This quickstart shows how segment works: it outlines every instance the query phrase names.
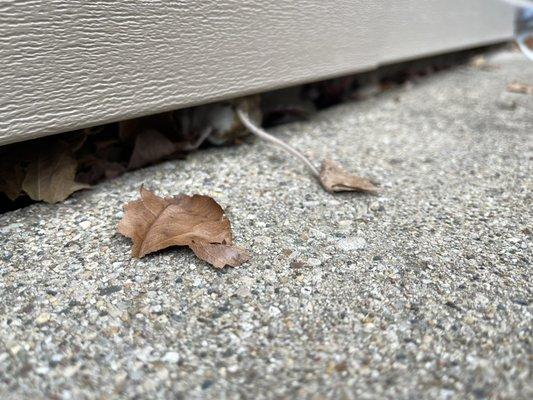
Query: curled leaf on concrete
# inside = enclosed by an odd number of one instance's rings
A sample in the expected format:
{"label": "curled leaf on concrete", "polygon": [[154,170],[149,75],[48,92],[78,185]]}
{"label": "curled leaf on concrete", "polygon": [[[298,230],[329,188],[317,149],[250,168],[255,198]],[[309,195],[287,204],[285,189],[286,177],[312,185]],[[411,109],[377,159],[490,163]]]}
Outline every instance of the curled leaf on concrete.
{"label": "curled leaf on concrete", "polygon": [[370,180],[352,174],[348,172],[339,164],[331,160],[327,159],[322,162],[320,173],[320,181],[323,187],[329,192],[352,191],[366,193],[377,193],[378,189]]}
{"label": "curled leaf on concrete", "polygon": [[507,90],[508,92],[524,94],[533,95],[533,84],[529,84],[517,82],[512,82],[507,85]]}
{"label": "curled leaf on concrete", "polygon": [[164,249],[171,246],[187,246],[193,250],[197,257],[211,264],[216,268],[222,268],[227,265],[236,267],[248,260],[248,256],[242,248],[233,245],[231,226],[220,205],[210,197],[202,195],[180,195],[164,198],[156,195],[142,186],[140,192],[140,199],[125,204],[123,218],[118,225],[118,232],[133,240],[132,256],[140,258],[150,253]]}

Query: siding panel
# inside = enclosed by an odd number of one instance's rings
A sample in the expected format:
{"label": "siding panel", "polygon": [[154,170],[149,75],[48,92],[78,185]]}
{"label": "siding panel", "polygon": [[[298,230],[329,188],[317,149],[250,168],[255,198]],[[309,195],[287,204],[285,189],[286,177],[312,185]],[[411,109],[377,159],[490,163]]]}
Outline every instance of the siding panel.
{"label": "siding panel", "polygon": [[[275,88],[374,68],[380,63],[510,37],[512,21],[511,9],[493,0],[447,1],[403,0],[395,2],[355,0],[284,0],[154,1],[4,0],[0,5],[0,144],[31,138]],[[449,39],[435,47],[435,36],[442,38],[452,33]],[[436,12],[447,17],[444,22],[433,17]],[[430,4],[442,3],[434,13]],[[419,13],[411,13],[418,7]]]}

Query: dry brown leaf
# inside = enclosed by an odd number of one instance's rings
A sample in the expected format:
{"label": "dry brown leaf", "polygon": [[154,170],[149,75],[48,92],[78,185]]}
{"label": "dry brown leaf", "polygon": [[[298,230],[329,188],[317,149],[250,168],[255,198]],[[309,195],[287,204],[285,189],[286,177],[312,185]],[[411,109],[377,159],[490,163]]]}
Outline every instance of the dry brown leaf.
{"label": "dry brown leaf", "polygon": [[123,174],[127,169],[121,164],[116,162],[112,162],[95,157],[90,154],[79,160],[78,171],[76,177],[76,181],[92,185],[104,179],[113,179]]}
{"label": "dry brown leaf", "polygon": [[29,164],[26,175],[22,184],[22,189],[34,200],[40,200],[50,203],[56,203],[64,200],[71,194],[76,191],[90,187],[87,185],[78,183],[74,181],[76,173],[77,162],[72,156],[71,152],[63,146],[57,146],[55,149],[43,148],[36,152]]}
{"label": "dry brown leaf", "polygon": [[519,93],[524,94],[533,95],[533,85],[529,84],[521,83],[517,82],[513,82],[507,85],[507,91],[515,93]]}
{"label": "dry brown leaf", "polygon": [[0,192],[3,193],[12,201],[16,200],[22,193],[22,183],[26,174],[26,166],[31,158],[30,153],[24,145],[17,143],[0,148]]}
{"label": "dry brown leaf", "polygon": [[129,163],[128,168],[139,168],[163,159],[173,154],[176,150],[175,146],[166,136],[155,130],[150,129],[139,132],[135,140],[135,144]]}
{"label": "dry brown leaf", "polygon": [[367,179],[350,174],[339,164],[331,160],[327,159],[322,162],[320,173],[320,181],[324,188],[329,192],[352,191],[370,193],[375,193],[379,190],[372,182]]}
{"label": "dry brown leaf", "polygon": [[141,186],[140,193],[141,199],[127,203],[124,207],[125,213],[118,226],[118,232],[133,240],[132,256],[141,258],[147,254],[172,246],[189,246],[198,257],[210,263],[217,268],[221,268],[226,265],[238,266],[248,259],[247,254],[240,248],[232,245],[232,238],[230,222],[224,215],[223,210],[215,200],[208,196],[198,195],[191,196],[181,195],[163,199]]}
{"label": "dry brown leaf", "polygon": [[25,172],[20,162],[18,162],[11,158],[5,158],[0,163],[0,193],[4,193],[9,199],[13,201],[18,198],[22,191],[22,183],[25,176]]}

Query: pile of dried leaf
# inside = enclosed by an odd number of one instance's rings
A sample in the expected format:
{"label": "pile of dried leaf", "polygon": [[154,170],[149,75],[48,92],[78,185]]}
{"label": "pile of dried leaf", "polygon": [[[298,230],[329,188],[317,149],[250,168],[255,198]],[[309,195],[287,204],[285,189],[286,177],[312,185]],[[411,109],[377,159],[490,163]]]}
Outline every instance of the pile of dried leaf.
{"label": "pile of dried leaf", "polygon": [[[2,194],[11,201],[28,199],[53,203],[62,201],[75,191],[86,188],[102,180],[117,177],[126,171],[146,166],[163,160],[183,157],[188,153],[197,149],[206,141],[217,145],[237,141],[246,131],[235,117],[234,104],[229,102],[184,109],[131,120],[6,146],[0,147],[0,198]],[[257,96],[239,101],[240,106],[248,110],[256,121],[260,121],[260,110]]]}
{"label": "pile of dried leaf", "polygon": [[41,200],[52,203],[64,200],[72,193],[88,186],[75,180],[78,164],[73,154],[82,147],[84,139],[79,135],[65,135],[60,138],[47,138],[34,143],[8,146],[1,148],[0,160],[0,189],[9,199],[14,200],[25,194],[34,200]]}

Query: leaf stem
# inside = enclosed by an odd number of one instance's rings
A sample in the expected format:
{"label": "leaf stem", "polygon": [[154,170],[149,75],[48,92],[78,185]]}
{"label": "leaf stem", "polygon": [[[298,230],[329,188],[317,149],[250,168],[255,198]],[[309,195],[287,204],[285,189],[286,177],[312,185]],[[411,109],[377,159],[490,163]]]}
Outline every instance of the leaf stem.
{"label": "leaf stem", "polygon": [[242,124],[252,133],[260,138],[277,145],[281,147],[286,151],[294,156],[304,163],[316,178],[320,180],[320,173],[317,168],[313,165],[309,159],[302,154],[302,153],[283,141],[273,136],[268,133],[263,129],[252,122],[247,113],[241,109],[237,108],[236,111],[238,117]]}

